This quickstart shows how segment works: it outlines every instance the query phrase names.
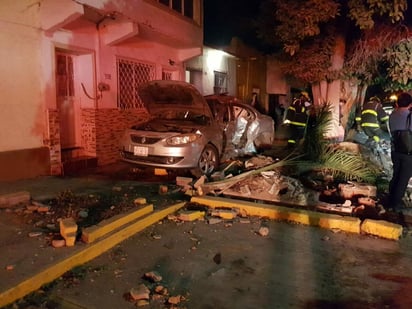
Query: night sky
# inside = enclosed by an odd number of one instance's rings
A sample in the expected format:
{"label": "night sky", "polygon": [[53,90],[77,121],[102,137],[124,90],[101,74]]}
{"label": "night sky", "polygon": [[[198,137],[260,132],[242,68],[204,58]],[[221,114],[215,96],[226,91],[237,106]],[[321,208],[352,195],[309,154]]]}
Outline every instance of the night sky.
{"label": "night sky", "polygon": [[254,30],[250,26],[258,15],[260,0],[204,0],[204,26],[205,30],[204,35],[204,43],[208,46],[215,47],[229,44],[232,37],[235,36],[240,37],[245,43],[256,44],[256,35]]}

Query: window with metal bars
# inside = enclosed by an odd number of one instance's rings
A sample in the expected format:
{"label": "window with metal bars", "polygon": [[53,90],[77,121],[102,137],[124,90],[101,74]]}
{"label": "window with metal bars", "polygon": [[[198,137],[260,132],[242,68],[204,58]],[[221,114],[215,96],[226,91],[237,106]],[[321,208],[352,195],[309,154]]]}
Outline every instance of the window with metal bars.
{"label": "window with metal bars", "polygon": [[216,71],[214,71],[214,92],[215,94],[219,94],[227,92],[227,73],[220,72]]}
{"label": "window with metal bars", "polygon": [[123,59],[117,59],[117,71],[118,93],[118,100],[117,105],[119,109],[143,108],[143,104],[138,94],[138,86],[143,83],[154,79],[155,75],[155,66],[151,64],[134,61]]}
{"label": "window with metal bars", "polygon": [[161,4],[162,4],[179,13],[189,18],[193,19],[194,14],[193,9],[194,5],[193,4],[194,0],[156,0]]}
{"label": "window with metal bars", "polygon": [[163,70],[162,73],[162,80],[172,80],[172,72],[170,71]]}

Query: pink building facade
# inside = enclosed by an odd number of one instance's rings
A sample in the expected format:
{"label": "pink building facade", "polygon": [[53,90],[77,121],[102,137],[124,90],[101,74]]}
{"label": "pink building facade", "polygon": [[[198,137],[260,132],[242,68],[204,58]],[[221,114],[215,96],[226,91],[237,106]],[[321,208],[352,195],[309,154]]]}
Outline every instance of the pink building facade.
{"label": "pink building facade", "polygon": [[139,84],[148,80],[159,79],[185,80],[185,61],[202,54],[203,30],[203,0],[133,0],[44,0],[40,1],[22,0],[3,0],[0,4],[0,33],[1,53],[0,68],[3,73],[0,77],[0,92],[2,96],[0,103],[0,181],[35,177],[41,175],[64,175],[66,165],[85,157],[98,165],[110,164],[118,160],[118,139],[125,128],[146,118],[147,114],[135,90]]}

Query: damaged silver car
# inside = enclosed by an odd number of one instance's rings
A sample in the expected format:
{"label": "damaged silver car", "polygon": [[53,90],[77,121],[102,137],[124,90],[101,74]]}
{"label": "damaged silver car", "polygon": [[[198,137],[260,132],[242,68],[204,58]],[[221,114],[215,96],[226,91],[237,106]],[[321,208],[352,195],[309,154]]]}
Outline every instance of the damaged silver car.
{"label": "damaged silver car", "polygon": [[207,98],[203,97],[193,85],[181,81],[159,80],[145,83],[140,86],[138,92],[139,96],[150,115],[150,119],[144,123],[135,125],[126,130],[120,142],[120,152],[122,160],[143,167],[152,167],[168,169],[189,169],[196,177],[202,174],[210,175],[217,169],[221,160],[236,156],[254,153],[263,146],[270,146],[274,138],[274,126],[273,121],[270,117],[260,114],[250,106],[237,102],[225,103],[211,97]]}

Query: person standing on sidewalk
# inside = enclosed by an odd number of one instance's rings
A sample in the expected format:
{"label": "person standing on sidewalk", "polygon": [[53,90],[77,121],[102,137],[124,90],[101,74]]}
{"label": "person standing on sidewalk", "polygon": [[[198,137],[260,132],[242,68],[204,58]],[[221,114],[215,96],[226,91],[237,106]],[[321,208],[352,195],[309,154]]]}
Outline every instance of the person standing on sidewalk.
{"label": "person standing on sidewalk", "polygon": [[[392,138],[392,146],[391,157],[393,165],[393,175],[389,185],[389,194],[385,208],[394,210],[395,211],[400,211],[403,205],[402,200],[406,190],[409,180],[412,176],[412,152],[406,152],[409,150],[402,150],[399,144],[403,144],[403,138],[401,138],[399,133],[402,131],[404,132],[412,129],[411,121],[408,122],[408,116],[412,115],[412,96],[405,92],[399,95],[397,101],[395,110],[391,114],[389,118],[389,126]],[[412,139],[408,141],[412,144]]]}

